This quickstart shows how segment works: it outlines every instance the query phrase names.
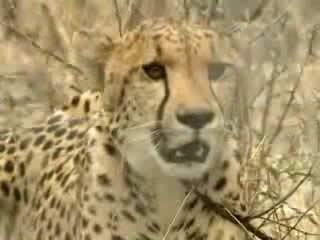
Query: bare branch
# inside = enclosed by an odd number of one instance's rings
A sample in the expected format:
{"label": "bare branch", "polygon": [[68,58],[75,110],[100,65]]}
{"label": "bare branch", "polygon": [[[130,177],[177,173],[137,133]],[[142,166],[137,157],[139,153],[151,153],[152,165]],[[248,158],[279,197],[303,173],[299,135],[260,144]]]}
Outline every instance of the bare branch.
{"label": "bare branch", "polygon": [[13,33],[18,37],[24,40],[30,44],[32,46],[43,54],[54,59],[55,60],[60,63],[67,68],[68,68],[74,71],[79,74],[80,74],[86,78],[84,73],[81,69],[76,66],[72,64],[68,63],[62,58],[48,50],[43,48],[36,42],[29,37],[19,31],[12,26],[2,21],[0,21],[0,24],[9,30]]}
{"label": "bare branch", "polygon": [[117,0],[113,0],[115,8],[115,12],[118,24],[118,28],[120,37],[122,37],[123,33],[122,35],[122,19],[120,14],[120,10],[119,7],[118,2]]}

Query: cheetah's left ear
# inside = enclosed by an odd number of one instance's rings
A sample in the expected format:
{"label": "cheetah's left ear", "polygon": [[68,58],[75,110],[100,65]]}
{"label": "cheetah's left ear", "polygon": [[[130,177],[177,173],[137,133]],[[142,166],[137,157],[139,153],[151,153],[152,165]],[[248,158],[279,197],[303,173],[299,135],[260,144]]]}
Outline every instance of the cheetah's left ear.
{"label": "cheetah's left ear", "polygon": [[[231,73],[232,78],[226,78],[221,82],[215,83],[213,80],[213,83],[220,87],[226,85],[226,88],[234,90],[234,97],[237,98],[230,102],[234,103],[236,102],[239,104],[231,104],[231,106],[228,106],[228,114],[232,119],[235,115],[240,120],[241,124],[245,124],[249,122],[248,119],[249,116],[247,111],[248,107],[247,103],[248,89],[250,89],[248,86],[249,71],[248,68],[249,64],[247,61],[245,50],[230,34],[228,34],[216,31],[210,31],[209,35],[212,41],[211,41],[212,60],[215,65],[213,79],[220,72],[226,67],[232,70]],[[224,91],[219,90],[221,91],[217,91],[218,94],[223,94]],[[221,96],[220,99],[226,99],[226,96]],[[217,74],[217,69],[219,70]],[[229,85],[233,87],[229,87]],[[210,68],[209,73],[210,75]]]}
{"label": "cheetah's left ear", "polygon": [[210,31],[211,44],[212,56],[215,58],[212,60],[219,62],[223,62],[227,64],[231,64],[240,68],[245,66],[244,60],[240,55],[241,50],[240,45],[236,44],[236,42],[232,37],[230,34],[228,34],[216,31]]}

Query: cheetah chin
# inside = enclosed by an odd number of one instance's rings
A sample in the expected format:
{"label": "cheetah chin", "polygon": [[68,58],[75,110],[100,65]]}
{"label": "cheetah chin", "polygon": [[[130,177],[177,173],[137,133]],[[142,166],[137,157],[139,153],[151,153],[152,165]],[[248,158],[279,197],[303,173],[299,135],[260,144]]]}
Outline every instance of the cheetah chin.
{"label": "cheetah chin", "polygon": [[204,177],[213,166],[218,162],[221,157],[220,144],[222,140],[222,136],[213,136],[212,131],[207,130],[201,138],[199,133],[192,133],[192,135],[197,135],[191,137],[186,134],[181,133],[180,136],[176,135],[170,137],[162,135],[158,141],[157,155],[156,160],[160,167],[167,175],[181,179],[181,180],[196,181]]}

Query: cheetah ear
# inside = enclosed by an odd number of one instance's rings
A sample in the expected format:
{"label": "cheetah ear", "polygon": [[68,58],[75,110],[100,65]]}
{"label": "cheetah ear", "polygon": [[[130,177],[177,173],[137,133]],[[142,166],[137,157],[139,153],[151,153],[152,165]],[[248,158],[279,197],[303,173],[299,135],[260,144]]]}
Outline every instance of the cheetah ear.
{"label": "cheetah ear", "polygon": [[230,34],[228,34],[216,31],[212,31],[211,33],[210,31],[211,45],[212,55],[214,59],[214,61],[225,62],[223,63],[235,65],[239,67],[243,66],[243,59],[240,58],[240,46],[237,46],[236,43]]}
{"label": "cheetah ear", "polygon": [[[247,103],[247,96],[248,84],[247,79],[249,75],[248,66],[245,54],[245,48],[235,41],[230,34],[228,34],[216,31],[210,31],[211,47],[213,62],[222,62],[224,66],[228,66],[229,70],[231,70],[231,74],[232,78],[227,78],[226,77],[227,81],[224,80],[213,84],[217,84],[217,86],[226,88],[226,92],[231,91],[234,93],[235,100],[228,102],[238,102],[237,107],[235,104],[231,105],[228,111],[231,117],[236,116],[240,119],[241,124],[248,122]],[[216,92],[222,95],[224,91],[220,90]],[[225,99],[225,95],[220,98]]]}
{"label": "cheetah ear", "polygon": [[97,43],[96,52],[96,61],[101,64],[105,64],[109,60],[113,50],[115,49],[116,44],[114,40],[109,37],[105,37],[105,38],[101,40]]}

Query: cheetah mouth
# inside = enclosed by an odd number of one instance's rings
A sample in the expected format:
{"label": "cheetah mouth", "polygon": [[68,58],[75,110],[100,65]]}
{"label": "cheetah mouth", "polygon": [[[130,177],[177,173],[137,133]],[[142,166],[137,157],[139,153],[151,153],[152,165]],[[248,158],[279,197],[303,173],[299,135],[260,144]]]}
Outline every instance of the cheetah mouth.
{"label": "cheetah mouth", "polygon": [[202,163],[206,162],[207,157],[209,153],[210,148],[209,147],[206,143],[197,139],[182,145],[176,148],[172,149],[168,148],[164,146],[160,147],[159,151],[162,156],[164,160],[170,163],[191,165],[195,163]]}

